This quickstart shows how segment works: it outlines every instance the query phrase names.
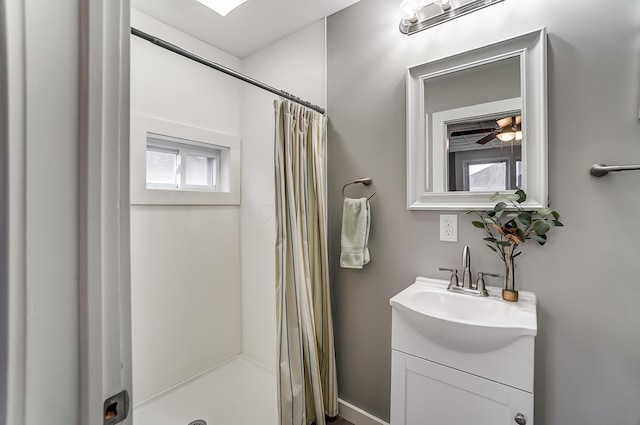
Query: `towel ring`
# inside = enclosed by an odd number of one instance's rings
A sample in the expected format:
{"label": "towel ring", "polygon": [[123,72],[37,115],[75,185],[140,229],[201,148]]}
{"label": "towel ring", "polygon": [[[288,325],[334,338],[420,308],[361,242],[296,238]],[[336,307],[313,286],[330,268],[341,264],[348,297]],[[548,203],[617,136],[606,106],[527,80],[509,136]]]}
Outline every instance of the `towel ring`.
{"label": "towel ring", "polygon": [[[358,184],[358,183],[362,184],[366,186],[370,185],[372,182],[372,178],[368,177],[366,178],[357,179],[351,182],[344,185],[342,189],[342,195],[344,199],[346,197],[345,196],[344,192],[347,186],[354,184]],[[368,200],[369,200],[376,194],[375,190],[367,199]]]}

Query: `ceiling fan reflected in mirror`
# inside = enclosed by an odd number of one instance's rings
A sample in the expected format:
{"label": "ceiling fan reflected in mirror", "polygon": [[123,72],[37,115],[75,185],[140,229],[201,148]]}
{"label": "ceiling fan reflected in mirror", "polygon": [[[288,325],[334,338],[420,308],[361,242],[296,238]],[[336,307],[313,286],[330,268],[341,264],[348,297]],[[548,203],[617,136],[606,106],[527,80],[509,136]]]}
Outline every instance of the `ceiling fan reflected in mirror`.
{"label": "ceiling fan reflected in mirror", "polygon": [[450,137],[464,136],[489,133],[475,142],[475,143],[482,145],[486,144],[496,138],[502,142],[507,142],[515,140],[522,140],[521,119],[521,115],[517,116],[510,116],[498,119],[495,121],[496,125],[489,128],[461,130],[451,132]]}

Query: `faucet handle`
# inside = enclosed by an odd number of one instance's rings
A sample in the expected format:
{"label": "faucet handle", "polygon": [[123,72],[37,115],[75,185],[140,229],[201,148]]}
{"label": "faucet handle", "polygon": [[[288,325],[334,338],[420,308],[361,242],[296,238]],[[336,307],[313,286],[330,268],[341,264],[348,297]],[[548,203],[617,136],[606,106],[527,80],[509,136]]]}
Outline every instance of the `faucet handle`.
{"label": "faucet handle", "polygon": [[452,274],[450,278],[450,280],[449,289],[453,287],[457,287],[460,286],[458,280],[457,269],[453,268],[444,268],[440,267],[439,270],[442,271],[450,271]]}
{"label": "faucet handle", "polygon": [[484,296],[488,296],[488,293],[485,286],[484,276],[493,277],[497,278],[501,276],[498,274],[488,273],[482,272],[478,272],[478,276],[476,284],[476,289],[481,292]]}

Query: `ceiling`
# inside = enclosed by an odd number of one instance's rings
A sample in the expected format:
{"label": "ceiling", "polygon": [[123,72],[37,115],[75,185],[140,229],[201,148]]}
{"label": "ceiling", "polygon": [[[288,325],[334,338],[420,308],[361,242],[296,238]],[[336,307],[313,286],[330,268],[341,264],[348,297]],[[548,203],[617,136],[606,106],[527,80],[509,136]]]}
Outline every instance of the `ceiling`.
{"label": "ceiling", "polygon": [[152,17],[237,57],[242,58],[293,32],[349,6],[360,0],[249,0],[227,15],[223,17],[194,0],[131,0],[132,7]]}

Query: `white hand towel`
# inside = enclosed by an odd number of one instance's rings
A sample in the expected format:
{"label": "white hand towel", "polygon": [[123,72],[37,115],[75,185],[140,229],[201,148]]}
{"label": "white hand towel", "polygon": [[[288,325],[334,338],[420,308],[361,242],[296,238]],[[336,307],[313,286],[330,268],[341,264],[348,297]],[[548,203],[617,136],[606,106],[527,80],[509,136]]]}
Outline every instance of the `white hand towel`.
{"label": "white hand towel", "polygon": [[367,246],[370,226],[370,209],[368,199],[363,197],[359,199],[344,198],[342,225],[341,244],[340,267],[347,268],[362,269],[364,265],[370,261],[369,251]]}

